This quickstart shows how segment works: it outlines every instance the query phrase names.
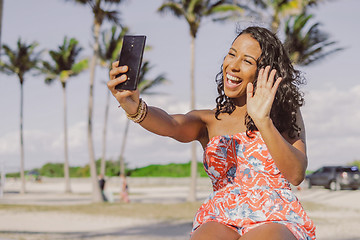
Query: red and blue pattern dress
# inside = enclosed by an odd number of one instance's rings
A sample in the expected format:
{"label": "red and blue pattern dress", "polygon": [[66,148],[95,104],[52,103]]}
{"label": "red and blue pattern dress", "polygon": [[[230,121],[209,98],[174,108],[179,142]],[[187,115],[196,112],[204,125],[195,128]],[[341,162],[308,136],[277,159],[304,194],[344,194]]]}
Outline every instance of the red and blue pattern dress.
{"label": "red and blue pattern dress", "polygon": [[221,136],[215,136],[209,142],[204,152],[204,166],[207,173],[211,179],[213,187],[213,192],[201,206],[196,214],[193,225],[193,232],[202,224],[210,221],[214,221],[222,223],[235,230],[241,235],[260,225],[268,223],[277,223],[284,224],[294,235],[298,239],[316,239],[315,234],[315,227],[312,221],[306,214],[298,199],[291,190],[289,182],[283,176],[276,166],[259,132],[257,131],[252,134],[250,139],[244,132],[233,135]]}

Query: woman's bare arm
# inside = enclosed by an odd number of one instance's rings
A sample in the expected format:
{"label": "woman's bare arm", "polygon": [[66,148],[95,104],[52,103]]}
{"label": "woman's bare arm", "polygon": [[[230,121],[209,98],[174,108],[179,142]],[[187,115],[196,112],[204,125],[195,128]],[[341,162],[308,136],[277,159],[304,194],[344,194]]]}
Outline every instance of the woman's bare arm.
{"label": "woman's bare arm", "polygon": [[270,72],[270,65],[259,71],[256,93],[254,95],[254,90],[253,86],[250,82],[247,87],[247,110],[261,134],[264,141],[268,148],[270,153],[274,160],[276,165],[283,175],[294,185],[299,185],[303,180],[305,176],[305,172],[307,165],[307,161],[305,139],[305,132],[300,110],[298,110],[297,116],[298,126],[302,128],[302,131],[300,137],[293,139],[289,138],[285,132],[284,137],[274,125],[270,117],[270,112],[278,86],[282,80],[281,78],[274,80],[276,71],[275,69]]}
{"label": "woman's bare arm", "polygon": [[154,107],[148,107],[148,113],[145,119],[140,123],[142,127],[156,134],[163,136],[167,136],[172,138],[181,142],[190,142],[194,140],[199,140],[203,135],[206,128],[205,123],[201,119],[201,111],[192,111],[186,114],[180,114],[170,115],[161,109]]}
{"label": "woman's bare arm", "polygon": [[300,184],[304,179],[308,161],[307,162],[306,148],[305,131],[303,122],[300,111],[298,111],[297,118],[297,124],[301,129],[300,136],[293,139],[288,136],[287,132],[281,135],[273,124],[271,120],[268,122],[263,124],[258,127],[262,137],[266,145],[278,168],[284,176],[291,183],[296,186]]}
{"label": "woman's bare arm", "polygon": [[[199,140],[206,128],[205,124],[201,119],[201,115],[202,111],[192,111],[186,114],[181,114],[171,115],[160,109],[155,107],[147,107],[148,111],[145,119],[141,122],[141,126],[153,133],[163,136],[171,137],[182,142],[189,142],[195,140]],[[126,113],[131,115],[137,112],[140,102],[138,90],[132,91],[115,89],[115,86],[127,80],[126,73],[128,69],[127,66],[118,67],[118,62],[113,62],[112,69],[109,74],[110,76],[110,80],[107,84],[109,89],[117,100]],[[117,78],[116,76],[120,74]]]}

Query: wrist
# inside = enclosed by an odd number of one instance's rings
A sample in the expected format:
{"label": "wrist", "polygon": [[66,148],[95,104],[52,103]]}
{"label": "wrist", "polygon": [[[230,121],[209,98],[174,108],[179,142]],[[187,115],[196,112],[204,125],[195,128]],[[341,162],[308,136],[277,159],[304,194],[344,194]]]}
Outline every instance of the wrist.
{"label": "wrist", "polygon": [[118,107],[123,109],[126,113],[128,115],[135,115],[138,111],[140,106],[141,100],[139,99],[136,101],[125,101],[119,102],[120,105]]}
{"label": "wrist", "polygon": [[261,119],[255,119],[257,120],[253,119],[253,120],[255,124],[255,125],[259,131],[265,130],[271,128],[273,126],[273,122],[271,118],[270,117],[266,117]]}
{"label": "wrist", "polygon": [[140,97],[139,102],[137,109],[135,113],[131,114],[127,112],[126,111],[127,118],[135,122],[136,123],[140,123],[144,120],[146,116],[148,111],[148,107],[146,103],[145,103]]}

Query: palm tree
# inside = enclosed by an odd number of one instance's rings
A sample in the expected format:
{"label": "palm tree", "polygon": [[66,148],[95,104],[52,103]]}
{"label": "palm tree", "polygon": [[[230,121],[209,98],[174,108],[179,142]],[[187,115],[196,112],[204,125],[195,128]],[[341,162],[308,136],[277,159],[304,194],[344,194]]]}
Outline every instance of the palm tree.
{"label": "palm tree", "polygon": [[[111,70],[112,61],[113,63],[117,58],[121,48],[124,35],[127,33],[128,29],[123,27],[118,34],[118,30],[116,26],[113,26],[110,31],[107,30],[102,32],[102,39],[101,43],[99,47],[99,57],[101,61],[101,66]],[[106,141],[107,127],[109,107],[110,91],[107,91],[107,94],[105,110],[105,115],[103,131],[102,153],[100,174],[105,177],[106,149]]]}
{"label": "palm tree", "polygon": [[285,25],[285,37],[284,46],[288,51],[291,59],[294,64],[300,65],[304,66],[312,64],[329,55],[339,51],[343,50],[343,48],[328,48],[333,46],[338,42],[334,41],[329,41],[329,35],[319,29],[320,23],[313,24],[309,27],[306,25],[309,25],[309,20],[313,19],[313,15],[307,15],[305,12],[297,16],[294,16],[288,19]]}
{"label": "palm tree", "polygon": [[[191,99],[190,108],[195,110],[195,78],[194,80],[195,72],[195,41],[201,22],[204,17],[220,16],[222,13],[221,20],[226,19],[232,15],[226,15],[226,13],[235,13],[237,12],[242,13],[245,7],[238,4],[232,0],[224,0],[213,2],[209,0],[204,1],[202,0],[168,0],[161,5],[158,10],[160,13],[169,12],[176,16],[176,17],[183,18],[188,22],[191,39],[191,67],[190,71]],[[191,182],[188,200],[191,201],[196,201],[196,188],[197,166],[196,147],[196,143],[193,141],[192,146],[191,175]]]}
{"label": "palm tree", "polygon": [[[141,67],[139,78],[139,83],[138,88],[141,95],[148,95],[157,94],[149,91],[149,90],[154,89],[152,88],[167,81],[163,73],[159,75],[153,79],[149,79],[148,80],[147,75],[151,69],[149,61],[144,61],[144,62]],[[120,175],[122,176],[126,176],[125,173],[125,165],[124,154],[127,138],[130,123],[130,119],[127,119],[124,132],[122,143],[121,147],[119,161],[120,159]]]}
{"label": "palm tree", "polygon": [[48,52],[52,60],[52,64],[43,60],[43,67],[42,71],[46,74],[45,83],[50,84],[54,82],[57,78],[60,82],[62,87],[63,97],[64,124],[64,166],[65,188],[65,192],[69,193],[71,192],[70,181],[69,167],[68,152],[68,142],[67,119],[67,109],[66,92],[66,88],[67,82],[69,78],[77,75],[88,67],[88,59],[77,61],[78,56],[82,49],[82,48],[78,46],[78,42],[76,39],[72,38],[68,41],[67,37],[65,37],[62,45],[58,47],[58,51],[54,50]]}
{"label": "palm tree", "polygon": [[11,75],[17,75],[20,83],[20,156],[21,154],[20,164],[21,186],[20,193],[24,194],[26,190],[25,189],[24,163],[24,149],[23,126],[23,85],[25,78],[25,74],[29,72],[34,69],[38,69],[39,56],[41,52],[36,53],[35,48],[39,45],[34,42],[28,45],[19,38],[17,42],[17,49],[13,50],[7,45],[4,44],[2,47],[8,59],[8,62],[4,62],[0,60],[0,70],[6,74]]}
{"label": "palm tree", "polygon": [[88,139],[89,157],[89,161],[92,184],[93,188],[92,197],[93,202],[102,202],[103,200],[97,178],[97,174],[95,158],[93,140],[92,122],[93,116],[93,92],[94,86],[95,70],[97,63],[99,47],[99,40],[100,30],[101,26],[105,20],[115,23],[119,23],[119,12],[115,10],[110,10],[112,6],[120,4],[123,0],[69,0],[84,5],[88,5],[91,9],[93,13],[94,18],[93,23],[93,35],[94,39],[93,50],[93,54],[90,65],[89,101],[88,118]]}
{"label": "palm tree", "polygon": [[259,0],[258,4],[264,8],[270,8],[273,10],[271,14],[271,28],[273,32],[278,32],[280,24],[282,20],[287,19],[284,25],[285,39],[284,43],[294,64],[301,65],[308,65],[323,58],[328,55],[342,50],[344,48],[336,48],[328,50],[328,47],[337,43],[334,41],[328,41],[329,35],[319,30],[319,23],[315,23],[309,28],[306,26],[313,15],[306,14],[309,7],[316,6],[325,0],[269,0],[267,1]]}
{"label": "palm tree", "polygon": [[272,10],[270,14],[271,22],[270,26],[272,31],[273,32],[277,32],[279,28],[282,19],[284,19],[290,16],[297,15],[304,11],[306,9],[310,6],[314,6],[318,4],[319,2],[324,0],[256,0],[256,5],[261,7],[262,8],[269,8]]}
{"label": "palm tree", "polygon": [[274,33],[275,32],[277,31],[280,25],[281,17],[285,18],[284,17],[297,13],[303,9],[303,7],[301,3],[303,0],[273,0],[268,3],[271,7],[272,7],[273,11],[271,23],[271,29]]}

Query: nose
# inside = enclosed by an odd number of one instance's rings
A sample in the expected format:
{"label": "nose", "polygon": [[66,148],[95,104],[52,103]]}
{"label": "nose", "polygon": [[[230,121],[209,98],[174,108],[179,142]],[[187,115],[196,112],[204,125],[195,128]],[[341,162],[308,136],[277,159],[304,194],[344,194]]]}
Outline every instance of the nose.
{"label": "nose", "polygon": [[229,67],[231,71],[238,72],[240,71],[240,59],[238,58],[233,58],[229,64]]}

